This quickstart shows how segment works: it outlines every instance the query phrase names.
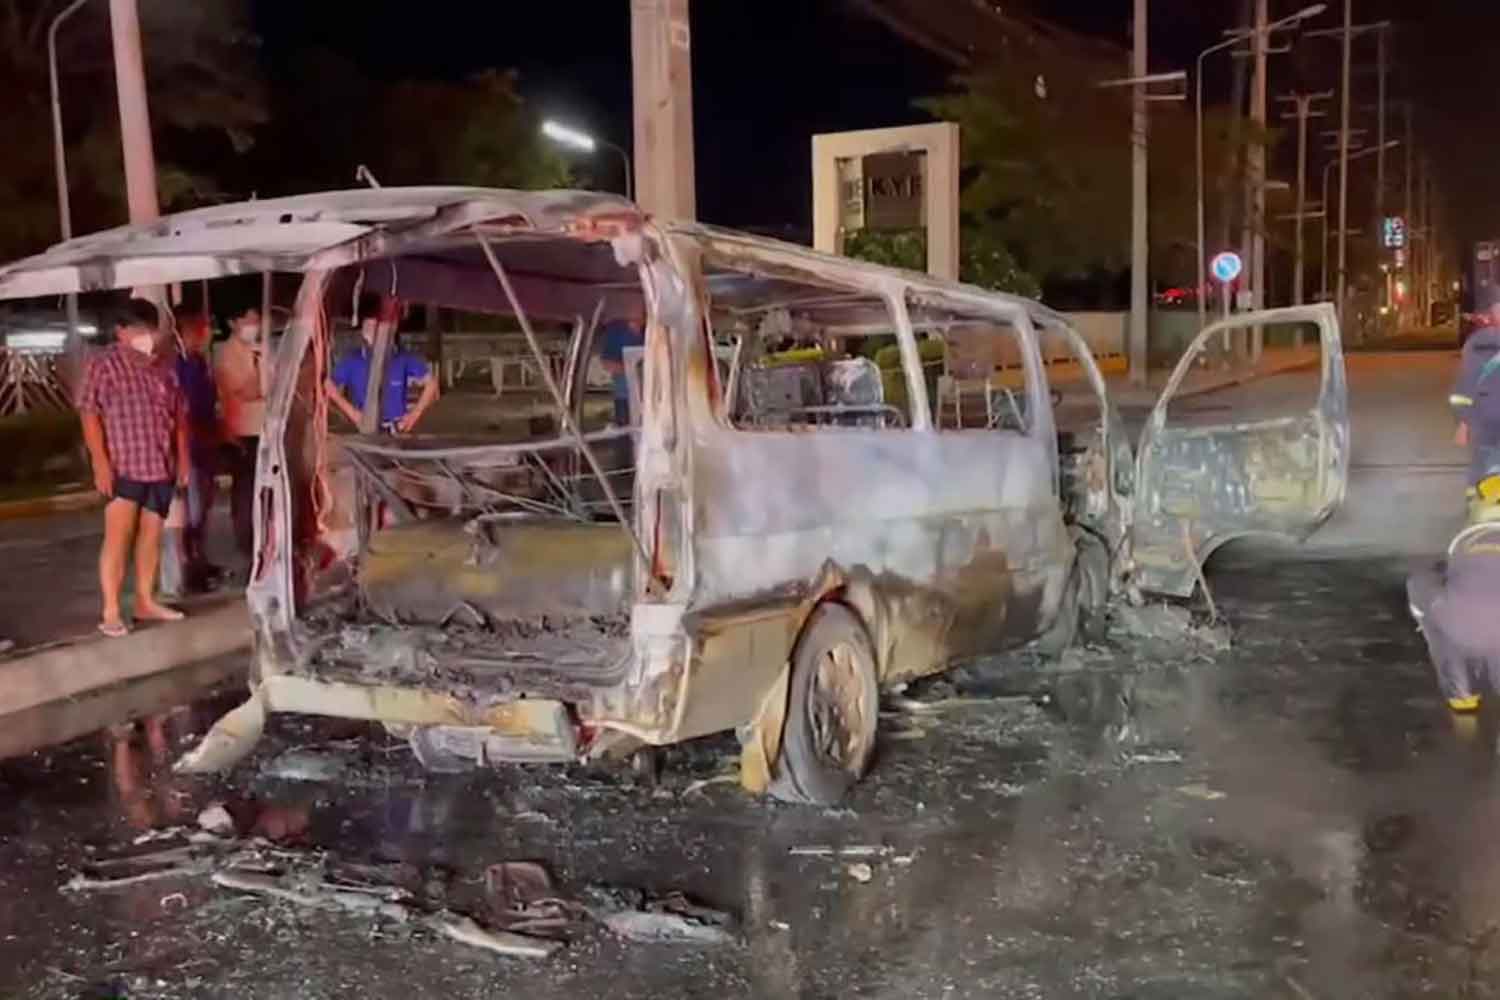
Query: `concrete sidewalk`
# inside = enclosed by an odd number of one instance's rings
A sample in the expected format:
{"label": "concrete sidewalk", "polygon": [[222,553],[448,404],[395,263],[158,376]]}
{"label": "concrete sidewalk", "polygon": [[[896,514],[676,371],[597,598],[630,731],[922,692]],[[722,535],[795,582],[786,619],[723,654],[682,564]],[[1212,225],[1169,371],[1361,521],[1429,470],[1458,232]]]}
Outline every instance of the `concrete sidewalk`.
{"label": "concrete sidewalk", "polygon": [[[183,622],[143,625],[123,639],[106,639],[98,634],[99,602],[97,563],[102,531],[102,511],[91,509],[23,519],[0,519],[0,562],[7,570],[0,578],[0,636],[16,644],[0,661],[0,715],[77,697],[100,688],[249,648],[250,631],[242,591],[235,588],[173,602],[188,614]],[[227,513],[221,506],[214,511],[208,542],[210,557],[223,566],[234,566]],[[131,585],[127,582],[127,610]]]}

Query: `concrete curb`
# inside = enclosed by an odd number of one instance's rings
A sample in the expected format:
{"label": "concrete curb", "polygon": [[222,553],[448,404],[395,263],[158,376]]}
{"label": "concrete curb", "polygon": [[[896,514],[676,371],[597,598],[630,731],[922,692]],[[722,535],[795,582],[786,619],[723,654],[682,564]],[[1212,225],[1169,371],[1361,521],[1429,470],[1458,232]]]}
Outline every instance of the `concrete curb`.
{"label": "concrete curb", "polygon": [[103,500],[96,491],[65,493],[44,497],[0,503],[0,520],[15,520],[42,517],[59,513],[75,512],[102,506]]}
{"label": "concrete curb", "polygon": [[[66,513],[103,507],[103,499],[94,489],[57,494],[49,496],[0,503],[0,520],[12,520],[41,517],[59,513]],[[231,478],[221,473],[216,479],[216,484],[220,490],[229,490]]]}
{"label": "concrete curb", "polygon": [[141,628],[120,639],[94,638],[0,661],[0,716],[76,697],[101,688],[229,654],[249,647],[251,636],[248,609],[242,596],[237,596],[203,607],[184,621]]}

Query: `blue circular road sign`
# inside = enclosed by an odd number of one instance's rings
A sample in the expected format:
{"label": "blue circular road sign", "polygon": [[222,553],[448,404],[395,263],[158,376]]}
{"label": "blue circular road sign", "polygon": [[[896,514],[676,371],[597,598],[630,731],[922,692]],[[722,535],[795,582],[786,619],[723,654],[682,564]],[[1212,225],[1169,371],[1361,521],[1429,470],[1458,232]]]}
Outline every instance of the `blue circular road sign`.
{"label": "blue circular road sign", "polygon": [[1221,283],[1227,284],[1235,280],[1241,273],[1243,269],[1243,263],[1239,255],[1231,251],[1226,251],[1218,254],[1211,260],[1210,269],[1213,277]]}

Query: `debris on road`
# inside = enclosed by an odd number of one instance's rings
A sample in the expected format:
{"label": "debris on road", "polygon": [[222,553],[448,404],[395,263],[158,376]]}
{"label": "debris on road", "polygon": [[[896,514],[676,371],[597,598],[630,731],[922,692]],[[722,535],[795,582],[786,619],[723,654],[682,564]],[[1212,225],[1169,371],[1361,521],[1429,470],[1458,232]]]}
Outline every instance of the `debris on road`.
{"label": "debris on road", "polygon": [[1185,606],[1153,603],[1139,606],[1120,604],[1111,609],[1111,628],[1119,635],[1127,638],[1176,643],[1186,641],[1200,643],[1215,652],[1225,652],[1231,648],[1231,637],[1227,626],[1220,624],[1195,622],[1191,612]]}
{"label": "debris on road", "polygon": [[483,928],[470,917],[446,910],[426,911],[401,896],[401,891],[392,887],[372,889],[333,885],[320,879],[308,883],[293,876],[274,876],[231,868],[213,873],[212,881],[220,887],[267,896],[295,905],[319,909],[340,909],[354,913],[387,919],[397,923],[421,925],[456,942],[511,957],[546,958],[564,945],[560,941]]}
{"label": "debris on road", "polygon": [[234,819],[223,803],[217,802],[202,810],[197,818],[198,826],[209,833],[222,836],[233,836],[236,831]]}
{"label": "debris on road", "polygon": [[936,714],[955,709],[1010,703],[1029,703],[1033,698],[1029,695],[998,695],[989,697],[955,696],[926,701],[904,696],[888,697],[886,704],[898,712],[915,715]]}
{"label": "debris on road", "polygon": [[1180,752],[1173,750],[1165,750],[1163,751],[1150,751],[1131,754],[1126,759],[1130,764],[1179,764],[1183,762],[1183,758]]}
{"label": "debris on road", "polygon": [[353,760],[349,754],[308,749],[290,749],[269,760],[261,767],[261,774],[265,777],[288,781],[318,783],[334,783],[342,781],[353,767]]}
{"label": "debris on road", "polygon": [[1206,801],[1215,801],[1227,798],[1227,794],[1201,783],[1194,783],[1179,787],[1177,791],[1181,794]]}
{"label": "debris on road", "polygon": [[662,943],[718,946],[736,943],[738,939],[734,918],[729,914],[696,904],[679,892],[653,899],[638,891],[600,888],[596,887],[588,891],[588,909],[592,916],[612,932],[625,939],[639,943]]}
{"label": "debris on road", "polygon": [[856,881],[862,884],[869,883],[873,878],[873,870],[870,864],[866,862],[856,862],[846,866],[846,872]]}
{"label": "debris on road", "polygon": [[[484,923],[444,905],[446,888],[436,876],[426,878],[424,887],[416,892],[397,884],[394,867],[341,862],[327,852],[287,849],[259,839],[226,838],[204,833],[183,833],[188,842],[159,851],[97,861],[61,886],[64,891],[107,891],[158,879],[207,877],[215,886],[312,909],[341,911],[406,926],[424,928],[459,943],[510,957],[545,958],[563,946],[590,918],[623,939],[644,943],[674,943],[716,947],[739,940],[733,915],[697,904],[680,892],[656,897],[637,890],[596,888],[587,891],[585,903],[559,897],[545,868],[535,861],[506,861],[489,866],[483,880],[492,918]],[[205,810],[205,820],[220,829],[231,812],[222,803]]]}
{"label": "debris on road", "polygon": [[819,845],[793,846],[787,851],[790,856],[813,857],[866,858],[890,856],[895,849],[888,845],[849,845],[841,846]]}
{"label": "debris on road", "polygon": [[[421,926],[457,942],[511,957],[544,958],[563,946],[564,941],[521,933],[514,928],[490,929],[464,914],[423,905],[408,891],[395,884],[370,884],[371,868],[356,865],[358,878],[343,878],[335,861],[327,853],[284,849],[260,840],[241,840],[200,834],[188,835],[189,843],[153,852],[97,861],[61,886],[64,891],[108,891],[159,879],[207,876],[214,885],[309,908],[344,911],[413,926]],[[508,893],[516,898],[529,897],[538,887],[551,888],[540,866],[522,865],[508,867],[502,880]],[[204,811],[212,824],[220,826],[229,812],[222,804]]]}
{"label": "debris on road", "polygon": [[681,797],[685,798],[699,792],[712,785],[721,784],[737,783],[741,780],[737,770],[733,773],[721,774],[693,781],[681,792]]}

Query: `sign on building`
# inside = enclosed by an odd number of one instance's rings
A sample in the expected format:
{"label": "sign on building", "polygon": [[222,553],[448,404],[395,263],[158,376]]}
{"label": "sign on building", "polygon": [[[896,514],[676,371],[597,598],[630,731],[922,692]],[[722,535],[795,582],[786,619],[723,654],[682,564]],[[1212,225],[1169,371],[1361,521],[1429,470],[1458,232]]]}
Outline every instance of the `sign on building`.
{"label": "sign on building", "polygon": [[886,230],[919,228],[925,225],[923,174],[926,154],[919,152],[871,154],[862,158],[863,182],[861,186],[864,228]]}
{"label": "sign on building", "polygon": [[890,230],[925,229],[927,237],[928,271],[940,277],[957,278],[958,269],[959,128],[954,123],[933,124],[815,135],[813,141],[814,246],[821,251],[841,253],[845,234],[867,229]]}
{"label": "sign on building", "polygon": [[1387,249],[1400,249],[1406,247],[1407,239],[1406,227],[1404,218],[1399,216],[1391,216],[1383,218],[1382,235],[1382,244]]}

